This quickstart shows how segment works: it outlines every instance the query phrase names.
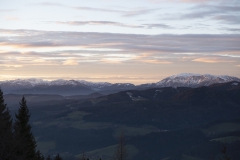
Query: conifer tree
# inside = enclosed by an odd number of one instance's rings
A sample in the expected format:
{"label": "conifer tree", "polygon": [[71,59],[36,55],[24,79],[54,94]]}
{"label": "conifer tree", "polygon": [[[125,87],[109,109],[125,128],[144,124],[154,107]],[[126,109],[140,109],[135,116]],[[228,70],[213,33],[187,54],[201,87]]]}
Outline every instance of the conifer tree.
{"label": "conifer tree", "polygon": [[223,145],[223,149],[222,147],[221,151],[223,155],[223,157],[218,159],[223,160],[231,160],[231,158],[227,153],[227,145],[226,141]]}
{"label": "conifer tree", "polygon": [[12,119],[9,111],[5,103],[4,102],[3,93],[1,89],[0,90],[0,159],[2,160],[11,159],[12,151],[13,151],[12,147],[13,139],[12,141],[13,136],[12,131]]}
{"label": "conifer tree", "polygon": [[51,160],[51,158],[49,154],[46,160]]}
{"label": "conifer tree", "polygon": [[36,160],[44,160],[44,157],[39,150],[36,152]]}
{"label": "conifer tree", "polygon": [[86,156],[84,150],[83,152],[80,159],[78,160],[89,160]]}
{"label": "conifer tree", "polygon": [[26,102],[24,95],[20,103],[20,107],[17,114],[15,114],[16,118],[14,125],[14,139],[16,144],[16,148],[15,152],[17,159],[22,160],[20,159],[27,160],[35,160],[37,156],[36,149],[36,143],[33,135],[31,131],[31,126],[29,123],[30,114],[26,103]]}
{"label": "conifer tree", "polygon": [[54,160],[63,160],[58,153]]}
{"label": "conifer tree", "polygon": [[127,150],[125,144],[125,137],[122,131],[122,135],[121,133],[119,140],[119,143],[116,149],[114,157],[114,160],[127,160],[128,156]]}

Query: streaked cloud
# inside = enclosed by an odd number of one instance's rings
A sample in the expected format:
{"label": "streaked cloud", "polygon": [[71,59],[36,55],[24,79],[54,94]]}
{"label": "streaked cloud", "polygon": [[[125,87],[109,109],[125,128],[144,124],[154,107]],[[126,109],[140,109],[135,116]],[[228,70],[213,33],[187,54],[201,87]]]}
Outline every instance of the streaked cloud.
{"label": "streaked cloud", "polygon": [[78,10],[86,10],[93,11],[97,12],[95,11],[102,12],[107,12],[120,13],[124,13],[126,12],[121,10],[107,9],[102,8],[88,7],[70,7],[70,8]]}
{"label": "streaked cloud", "polygon": [[6,20],[12,21],[16,21],[20,20],[20,18],[16,17],[5,17]]}
{"label": "streaked cloud", "polygon": [[68,21],[66,22],[56,22],[54,23],[60,24],[75,25],[105,25],[116,26],[123,27],[138,28],[143,28],[144,26],[137,25],[133,25],[116,22],[108,21]]}
{"label": "streaked cloud", "polygon": [[235,24],[240,24],[240,6],[235,4],[236,3],[230,3],[233,1],[229,1],[229,3],[221,3],[217,5],[209,4],[198,4],[192,7],[188,8],[183,12],[178,13],[180,14],[171,13],[163,15],[160,15],[160,18],[166,20],[170,21],[175,20],[205,20],[205,22],[209,22],[210,23],[213,21],[217,21],[218,23],[225,24],[230,24],[228,25]]}
{"label": "streaked cloud", "polygon": [[157,64],[171,64],[174,62],[160,60],[154,59],[150,59],[148,60],[141,60],[140,62],[146,63]]}
{"label": "streaked cloud", "polygon": [[233,32],[240,32],[240,28],[231,28],[225,27],[221,29],[226,30]]}
{"label": "streaked cloud", "polygon": [[168,1],[173,2],[184,2],[197,3],[201,3],[213,1],[215,0],[146,0],[148,1],[156,3],[160,3]]}
{"label": "streaked cloud", "polygon": [[157,28],[168,29],[172,29],[172,27],[168,25],[164,24],[142,24],[138,25],[130,24],[126,24],[117,22],[109,21],[68,21],[64,22],[56,21],[58,22],[53,22],[59,24],[74,25],[78,26],[87,25],[97,25],[95,26],[105,25],[121,27],[138,28],[145,28],[150,29]]}
{"label": "streaked cloud", "polygon": [[75,6],[74,7],[69,5],[64,5],[59,3],[55,3],[43,2],[41,3],[35,3],[38,5],[51,6],[64,7],[73,9],[81,11],[87,11],[98,12],[102,12],[117,13],[122,15],[120,16],[127,17],[131,17],[141,15],[148,14],[156,11],[160,8],[139,8],[127,9],[121,10],[117,9],[101,8],[93,7]]}
{"label": "streaked cloud", "polygon": [[204,57],[202,58],[198,58],[191,60],[195,62],[211,63],[220,63],[225,62],[229,63],[232,62],[236,62],[233,60],[226,60],[218,58]]}
{"label": "streaked cloud", "polygon": [[9,12],[16,11],[16,9],[0,9],[0,12]]}
{"label": "streaked cloud", "polygon": [[19,65],[9,64],[0,64],[0,66],[10,68],[11,67],[15,68],[19,68],[23,67],[23,65]]}
{"label": "streaked cloud", "polygon": [[[231,34],[212,35],[208,34],[197,34],[175,35],[171,34],[151,35],[122,34],[107,33],[79,32],[60,32],[25,30],[0,30],[6,32],[13,34],[18,35],[13,39],[9,37],[0,35],[0,50],[9,50],[15,51],[22,48],[28,48],[39,52],[43,48],[42,52],[48,52],[65,50],[82,52],[95,53],[100,51],[103,52],[119,52],[126,53],[124,52],[133,53],[156,53],[160,54],[173,53],[214,53],[227,51],[228,52],[239,51],[240,49],[239,43],[240,39],[240,34],[229,35]],[[31,53],[29,49],[27,53]]]}
{"label": "streaked cloud", "polygon": [[60,6],[65,7],[67,6],[59,3],[46,2],[42,2],[40,3],[32,3],[32,5],[37,5],[50,6]]}
{"label": "streaked cloud", "polygon": [[238,15],[218,15],[213,17],[213,20],[221,21],[221,22],[229,24],[240,24],[240,11]]}
{"label": "streaked cloud", "polygon": [[152,12],[154,12],[160,9],[151,8],[149,9],[143,8],[139,8],[141,9],[133,9],[135,10],[125,12],[122,16],[126,17],[130,17],[142,15],[148,14]]}
{"label": "streaked cloud", "polygon": [[75,59],[68,59],[62,63],[64,64],[62,65],[78,65],[78,61]]}
{"label": "streaked cloud", "polygon": [[174,28],[168,25],[164,24],[157,23],[159,24],[143,24],[145,27],[150,29],[157,28],[169,29],[173,29]]}

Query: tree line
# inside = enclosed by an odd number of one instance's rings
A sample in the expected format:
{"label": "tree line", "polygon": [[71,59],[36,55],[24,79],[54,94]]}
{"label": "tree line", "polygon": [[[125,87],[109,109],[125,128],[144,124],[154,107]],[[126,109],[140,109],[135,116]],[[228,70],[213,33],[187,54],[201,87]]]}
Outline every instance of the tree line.
{"label": "tree line", "polygon": [[[51,156],[44,157],[38,149],[37,151],[37,146],[36,141],[33,134],[31,130],[31,126],[29,122],[30,118],[30,114],[25,97],[23,96],[19,104],[20,105],[18,111],[15,115],[15,120],[11,117],[9,109],[7,108],[7,104],[5,104],[2,90],[0,88],[0,160],[51,160]],[[124,138],[123,133],[118,141],[120,141],[115,153],[114,160],[126,160],[127,156],[126,150],[124,142]],[[58,153],[54,158],[54,160],[63,160]],[[82,156],[79,160],[90,160],[86,156]]]}
{"label": "tree line", "polygon": [[15,114],[15,118],[14,123],[6,104],[4,102],[3,93],[1,89],[0,90],[0,160],[44,160],[44,158],[40,151],[36,149],[36,142],[32,132],[31,131],[31,126],[29,123],[30,115],[29,110],[27,106],[25,97],[23,95],[22,99],[19,104],[20,106],[17,113]]}

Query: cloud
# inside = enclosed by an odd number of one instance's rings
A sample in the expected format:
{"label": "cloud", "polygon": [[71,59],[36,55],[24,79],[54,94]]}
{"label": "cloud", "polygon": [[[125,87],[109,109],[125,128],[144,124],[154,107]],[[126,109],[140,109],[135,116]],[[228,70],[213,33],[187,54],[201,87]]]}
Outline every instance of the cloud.
{"label": "cloud", "polygon": [[91,7],[86,7],[80,6],[74,7],[66,5],[65,5],[58,3],[43,2],[41,3],[36,3],[37,5],[52,6],[57,6],[69,8],[77,10],[82,10],[93,11],[102,12],[106,12],[121,13],[125,13],[125,11],[121,10],[107,9],[103,8]]}
{"label": "cloud", "polygon": [[[239,44],[240,38],[240,34],[220,34],[216,35],[208,34],[190,34],[176,35],[172,34],[150,35],[105,33],[83,32],[73,32],[47,31],[25,30],[6,30],[0,29],[0,55],[1,57],[0,63],[6,64],[25,65],[77,65],[80,63],[137,63],[139,62],[149,64],[170,64],[179,61],[204,62],[207,63],[217,63],[240,62],[240,48]],[[13,38],[1,34],[1,33],[9,33],[7,34],[20,35]]]}
{"label": "cloud", "polygon": [[15,9],[0,9],[0,12],[8,12],[17,11]]}
{"label": "cloud", "polygon": [[208,11],[202,11],[192,12],[185,14],[184,13],[181,17],[180,15],[180,18],[185,19],[199,19],[208,17],[215,14],[217,12],[210,10],[206,10]]}
{"label": "cloud", "polygon": [[78,10],[86,10],[91,11],[106,12],[120,13],[124,13],[125,11],[110,9],[99,8],[91,7],[70,7],[70,8]]}
{"label": "cloud", "polygon": [[172,29],[172,27],[168,25],[164,24],[143,24],[139,25],[127,24],[117,22],[109,21],[68,21],[64,22],[59,21],[55,22],[53,22],[59,24],[74,25],[78,26],[87,25],[105,25],[121,27],[136,28],[141,28],[152,29],[157,28],[168,29]]}
{"label": "cloud", "polygon": [[188,2],[195,3],[198,2],[196,3],[202,2],[200,3],[205,2],[214,1],[212,0],[149,0],[147,1],[156,2],[162,2],[166,1],[177,2]]}
{"label": "cloud", "polygon": [[50,6],[57,6],[66,7],[68,6],[58,3],[46,2],[42,2],[40,3],[34,3],[37,5]]}
{"label": "cloud", "polygon": [[240,6],[230,2],[228,3],[218,3],[218,5],[208,4],[198,4],[188,8],[181,12],[181,11],[177,14],[173,13],[173,14],[170,13],[166,14],[162,14],[160,18],[166,20],[203,20],[206,22],[211,23],[214,21],[218,22],[219,23],[230,24],[228,25],[235,24],[240,24],[240,17],[239,19],[240,11]]}
{"label": "cloud", "polygon": [[107,25],[116,26],[123,27],[138,28],[143,28],[144,26],[135,25],[131,25],[117,22],[107,21],[73,21],[61,22],[59,21],[54,23],[60,24],[75,25]]}
{"label": "cloud", "polygon": [[240,32],[240,28],[233,28],[223,27],[222,30],[225,30],[233,32]]}
{"label": "cloud", "polygon": [[91,7],[77,6],[78,7],[74,6],[75,7],[71,6],[65,5],[58,3],[54,3],[45,2],[41,3],[36,3],[37,5],[52,6],[63,7],[72,9],[81,11],[85,11],[102,12],[117,13],[124,17],[130,17],[142,15],[151,13],[156,11],[160,9],[158,8],[136,8],[125,10],[114,9],[104,8]]}
{"label": "cloud", "polygon": [[78,61],[75,59],[68,59],[62,63],[64,64],[62,65],[74,65],[72,66],[77,65],[78,65]]}
{"label": "cloud", "polygon": [[142,25],[147,26],[145,27],[150,29],[157,28],[161,28],[168,29],[172,29],[172,27],[168,25],[164,24],[144,24]]}
{"label": "cloud", "polygon": [[5,17],[6,20],[12,21],[16,21],[20,20],[20,18],[16,17]]}
{"label": "cloud", "polygon": [[97,12],[105,12],[118,13],[122,15],[120,16],[126,17],[130,17],[142,15],[148,14],[156,11],[160,9],[158,8],[137,8],[125,10],[121,10],[109,9],[102,8],[88,7],[70,7],[70,8],[78,10],[85,10]]}
{"label": "cloud", "polygon": [[158,64],[172,64],[173,62],[161,60],[151,59],[147,60],[141,60],[141,62],[145,63]]}
{"label": "cloud", "polygon": [[19,68],[23,67],[23,65],[19,65],[9,64],[0,64],[0,66],[4,67],[8,67],[8,68],[12,67],[15,68]]}
{"label": "cloud", "polygon": [[144,8],[142,9],[135,9],[131,11],[127,11],[121,16],[125,17],[129,17],[138,16],[144,14],[148,14],[156,11],[160,9],[156,8],[158,9],[154,8],[148,9]]}
{"label": "cloud", "polygon": [[227,24],[240,24],[240,14],[238,15],[218,15],[213,17],[212,19],[215,20],[220,21]]}
{"label": "cloud", "polygon": [[[12,45],[16,49],[27,48],[38,49],[44,47],[47,49],[43,52],[47,52],[48,48],[52,48],[54,50],[79,50],[91,52],[101,51],[108,52],[134,51],[138,52],[142,52],[147,51],[155,53],[198,53],[209,52],[238,51],[240,50],[240,46],[238,45],[240,40],[240,35],[238,34],[231,35],[227,34],[220,34],[216,35],[206,34],[193,34],[175,35],[171,34],[151,35],[124,34],[106,33],[82,32],[71,32],[49,31],[20,30],[19,30],[8,30],[8,32],[16,35],[18,34],[21,36],[17,36],[13,39],[7,36],[0,36],[0,49],[9,46],[11,50]],[[2,32],[7,30],[0,30]]]}
{"label": "cloud", "polygon": [[217,58],[205,57],[207,58],[204,57],[202,58],[197,58],[191,61],[197,62],[210,63],[219,63],[226,62],[230,63],[231,62],[236,62],[233,60],[226,60]]}
{"label": "cloud", "polygon": [[[155,3],[170,2],[176,3],[174,2],[183,3],[195,3],[200,4],[198,3],[203,4],[209,3],[220,2],[217,0],[145,0],[148,1]],[[223,3],[227,3],[236,4],[236,5],[240,3],[239,2],[238,0],[224,0],[220,1]]]}

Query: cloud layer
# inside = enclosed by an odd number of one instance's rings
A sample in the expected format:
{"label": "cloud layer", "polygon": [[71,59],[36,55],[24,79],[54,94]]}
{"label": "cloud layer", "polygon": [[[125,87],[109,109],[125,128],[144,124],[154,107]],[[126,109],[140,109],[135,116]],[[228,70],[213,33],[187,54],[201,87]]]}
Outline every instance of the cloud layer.
{"label": "cloud layer", "polygon": [[173,35],[169,34],[155,35],[118,34],[108,33],[96,33],[74,32],[57,32],[45,31],[23,30],[1,30],[1,33],[9,34],[9,36],[0,36],[0,50],[1,58],[0,63],[8,65],[11,64],[18,64],[22,65],[27,64],[31,64],[34,59],[34,64],[39,64],[49,62],[49,64],[78,65],[78,63],[89,63],[94,62],[103,63],[112,62],[125,63],[130,62],[153,63],[170,64],[179,61],[184,61],[188,56],[188,61],[212,63],[229,62],[240,62],[240,48],[239,43],[240,39],[240,35],[230,35],[226,34],[218,35]]}

